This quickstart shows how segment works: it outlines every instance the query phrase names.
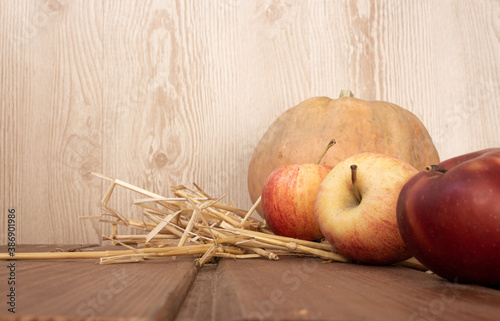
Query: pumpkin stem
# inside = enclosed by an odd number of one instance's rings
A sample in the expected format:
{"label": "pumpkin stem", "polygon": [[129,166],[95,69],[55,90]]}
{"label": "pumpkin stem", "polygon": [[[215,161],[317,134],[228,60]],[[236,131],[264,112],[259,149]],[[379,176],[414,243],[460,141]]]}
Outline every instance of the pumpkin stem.
{"label": "pumpkin stem", "polygon": [[327,145],[320,156],[317,162],[317,164],[320,164],[321,161],[324,155],[325,155],[329,148],[336,144],[336,143],[335,139],[332,139]]}
{"label": "pumpkin stem", "polygon": [[438,165],[430,165],[425,168],[426,173],[427,172],[434,171],[442,172],[440,173],[446,173],[448,170],[445,168]]}
{"label": "pumpkin stem", "polygon": [[339,98],[346,97],[354,97],[354,95],[351,90],[341,90],[340,93]]}
{"label": "pumpkin stem", "polygon": [[358,202],[359,203],[360,203],[362,198],[360,194],[356,184],[357,178],[357,165],[354,164],[350,166],[351,172],[351,180],[353,188],[354,193]]}

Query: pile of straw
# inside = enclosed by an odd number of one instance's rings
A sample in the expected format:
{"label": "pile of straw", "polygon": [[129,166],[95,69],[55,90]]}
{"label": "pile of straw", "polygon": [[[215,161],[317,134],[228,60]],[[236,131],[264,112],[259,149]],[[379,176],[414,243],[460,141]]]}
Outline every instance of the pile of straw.
{"label": "pile of straw", "polygon": [[[260,201],[260,199],[247,211],[223,203],[221,198],[213,198],[197,185],[192,188],[183,185],[171,187],[174,197],[168,198],[119,180],[101,174],[93,173],[91,174],[112,182],[101,201],[104,212],[100,217],[82,217],[84,218],[97,219],[101,222],[111,224],[111,235],[102,238],[129,247],[128,252],[118,253],[114,252],[99,259],[102,264],[122,262],[134,262],[146,259],[169,256],[173,257],[197,254],[202,256],[195,260],[200,267],[215,257],[228,257],[237,259],[263,257],[276,261],[280,255],[302,255],[314,256],[327,260],[345,262],[349,260],[334,252],[330,244],[306,241],[274,235],[265,225],[265,223],[251,216]],[[109,201],[116,187],[125,188],[145,196],[133,201],[133,205],[141,207],[143,216],[142,220],[128,218],[109,205]],[[122,225],[137,229],[148,233],[136,235],[117,235],[118,225]]]}

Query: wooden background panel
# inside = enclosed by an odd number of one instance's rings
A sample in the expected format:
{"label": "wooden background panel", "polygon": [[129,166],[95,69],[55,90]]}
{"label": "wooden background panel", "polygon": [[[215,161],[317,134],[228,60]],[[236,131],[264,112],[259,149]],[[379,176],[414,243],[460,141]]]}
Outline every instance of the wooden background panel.
{"label": "wooden background panel", "polygon": [[[15,2],[0,1],[1,116],[2,212],[13,206],[18,210],[18,242],[73,243],[98,241],[102,232],[99,223],[78,220],[78,216],[99,214],[99,201],[108,184],[85,174],[90,171],[102,172],[161,194],[167,194],[168,186],[196,182],[216,196],[228,193],[227,201],[233,200],[241,208],[251,207],[246,184],[248,163],[255,146],[272,121],[284,111],[309,97],[321,95],[336,97],[341,89],[351,89],[359,98],[389,100],[414,112],[428,128],[443,159],[482,148],[499,146],[500,92],[500,3],[494,0],[476,1],[304,1],[281,0],[219,1],[172,0],[166,1],[97,1],[26,0]],[[139,213],[131,207],[132,193],[118,193],[113,205],[138,217]],[[0,243],[5,242],[5,220],[0,220]]]}
{"label": "wooden background panel", "polygon": [[[105,5],[103,52],[104,50],[103,87],[103,105],[107,106],[103,111],[103,173],[116,177],[160,194],[167,188],[169,172],[165,168],[166,164],[179,168],[183,161],[179,155],[182,147],[179,140],[171,130],[175,113],[176,93],[171,86],[166,94],[169,77],[174,77],[178,73],[169,66],[174,61],[175,39],[175,28],[172,24],[173,1],[165,2],[164,9],[158,3],[146,2],[107,1]],[[128,215],[131,210],[131,200],[135,195],[131,193],[117,193],[111,205]],[[176,170],[175,174],[182,174],[183,170]],[[192,143],[186,139],[187,144]]]}
{"label": "wooden background panel", "polygon": [[[218,196],[230,190],[226,187],[232,183],[227,165],[234,167],[233,160],[239,156],[234,134],[237,128],[239,111],[235,106],[236,97],[226,94],[235,91],[234,69],[231,65],[234,36],[231,26],[234,22],[234,13],[220,14],[225,8],[213,2],[160,1],[152,2],[137,2],[109,1],[106,9],[104,50],[105,54],[105,68],[104,105],[116,107],[104,109],[104,121],[109,131],[103,140],[103,165],[105,173],[163,195],[169,194],[168,188],[173,185],[197,183]],[[131,193],[123,193],[113,201],[125,210],[130,207]],[[132,216],[140,217],[140,213],[135,211]]]}
{"label": "wooden background panel", "polygon": [[311,19],[313,58],[312,87],[310,95],[336,96],[339,88],[349,88],[360,98],[392,101],[415,113],[426,126],[434,140],[442,159],[479,149],[500,145],[498,121],[500,117],[498,98],[500,94],[499,60],[500,54],[500,3],[496,1],[422,1],[417,4],[410,1],[347,1],[334,5],[329,2],[311,1]]}
{"label": "wooden background panel", "polygon": [[[99,133],[102,91],[101,78],[102,51],[101,40],[102,26],[100,1],[70,2],[55,1],[26,1],[12,2],[2,1],[1,16],[3,37],[2,56],[2,131],[4,135],[2,141],[2,219],[10,206],[17,211],[17,234],[19,243],[40,243],[95,242],[99,229],[98,223],[80,222],[78,215],[96,214],[101,185],[91,181],[84,174],[92,169],[97,170],[101,168],[101,154]],[[1,236],[6,232],[6,220],[1,219]],[[7,240],[2,237],[2,243]]]}

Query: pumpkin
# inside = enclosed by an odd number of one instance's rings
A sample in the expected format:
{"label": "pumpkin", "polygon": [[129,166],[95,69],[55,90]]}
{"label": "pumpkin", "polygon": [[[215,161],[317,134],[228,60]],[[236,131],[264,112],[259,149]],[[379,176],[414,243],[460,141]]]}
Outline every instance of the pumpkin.
{"label": "pumpkin", "polygon": [[[355,154],[363,152],[374,152],[396,156],[408,162],[419,170],[423,170],[427,165],[440,163],[438,153],[427,130],[421,122],[413,113],[393,103],[382,101],[367,101],[353,97],[351,91],[342,91],[339,98],[317,97],[310,98],[287,110],[272,123],[256,147],[250,161],[248,173],[248,188],[252,202],[256,202],[260,195],[265,181],[269,174],[278,167],[289,164],[314,163],[330,140],[335,139],[336,143],[321,160],[321,164],[333,167],[339,162]],[[258,206],[257,211],[262,215],[262,210]]]}

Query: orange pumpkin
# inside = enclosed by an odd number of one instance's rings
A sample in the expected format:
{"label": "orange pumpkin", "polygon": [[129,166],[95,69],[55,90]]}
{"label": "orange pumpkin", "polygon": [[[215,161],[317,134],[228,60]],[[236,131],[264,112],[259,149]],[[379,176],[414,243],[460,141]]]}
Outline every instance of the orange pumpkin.
{"label": "orange pumpkin", "polygon": [[[418,118],[411,112],[397,105],[383,101],[365,101],[354,97],[350,91],[342,91],[338,100],[325,97],[316,97],[308,99],[284,112],[273,122],[256,147],[250,161],[248,175],[248,188],[252,202],[256,201],[260,195],[265,181],[269,174],[278,167],[289,164],[314,163],[332,137],[337,143],[324,156],[321,163],[332,167],[348,157],[361,152],[374,152],[396,156],[405,160],[419,170],[423,170],[427,165],[440,163],[438,153],[427,130]],[[258,211],[262,214],[259,206]]]}

